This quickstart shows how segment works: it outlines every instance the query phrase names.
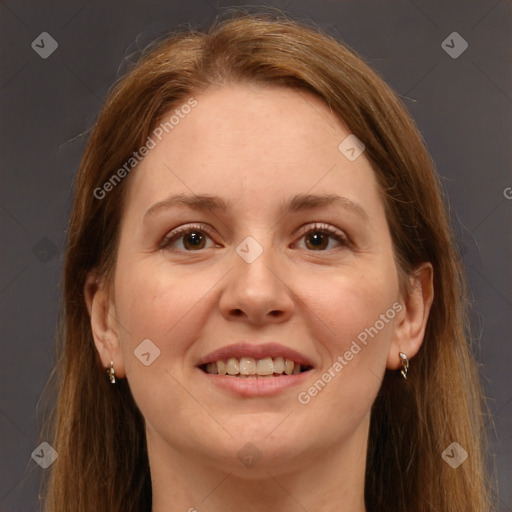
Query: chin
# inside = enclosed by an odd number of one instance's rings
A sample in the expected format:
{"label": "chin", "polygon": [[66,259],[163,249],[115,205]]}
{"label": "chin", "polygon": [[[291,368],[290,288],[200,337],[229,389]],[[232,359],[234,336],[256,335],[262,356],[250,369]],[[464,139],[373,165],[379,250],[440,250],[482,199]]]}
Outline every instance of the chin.
{"label": "chin", "polygon": [[290,468],[290,461],[295,461],[304,456],[311,446],[311,439],[306,436],[303,429],[296,433],[290,423],[279,425],[287,415],[263,413],[239,416],[226,427],[233,437],[225,436],[217,446],[220,450],[218,454],[219,460],[239,468],[242,475],[247,476],[247,469],[253,469],[255,474],[259,473],[256,468],[262,471],[268,477],[267,471],[274,472],[281,466]]}

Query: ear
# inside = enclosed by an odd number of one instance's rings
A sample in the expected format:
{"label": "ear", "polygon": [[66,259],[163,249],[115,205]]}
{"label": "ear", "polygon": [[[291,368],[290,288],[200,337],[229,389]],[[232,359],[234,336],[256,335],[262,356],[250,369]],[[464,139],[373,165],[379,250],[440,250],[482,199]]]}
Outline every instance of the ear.
{"label": "ear", "polygon": [[423,342],[427,322],[434,295],[433,282],[433,268],[430,262],[425,262],[418,267],[411,278],[412,282],[412,286],[411,291],[408,296],[402,299],[403,308],[396,317],[395,330],[388,355],[387,362],[387,368],[395,370],[401,368],[401,360],[398,352],[402,352],[407,355],[408,359],[412,359],[418,352]]}
{"label": "ear", "polygon": [[84,295],[91,322],[91,328],[94,342],[102,363],[106,370],[110,365],[113,360],[116,377],[122,378],[126,376],[121,347],[115,307],[105,284],[104,280],[100,280],[94,271],[88,274],[84,287]]}

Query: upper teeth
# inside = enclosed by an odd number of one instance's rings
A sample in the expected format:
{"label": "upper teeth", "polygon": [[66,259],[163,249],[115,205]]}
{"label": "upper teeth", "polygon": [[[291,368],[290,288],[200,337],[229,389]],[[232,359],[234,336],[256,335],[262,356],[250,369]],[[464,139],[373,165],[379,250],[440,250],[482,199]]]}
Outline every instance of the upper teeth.
{"label": "upper teeth", "polygon": [[285,373],[289,375],[301,373],[301,365],[289,359],[285,359],[282,357],[277,357],[273,358],[269,357],[257,360],[251,357],[243,357],[239,359],[232,357],[226,361],[222,360],[208,363],[205,367],[206,372],[210,374],[231,375],[233,376],[238,375],[248,376],[253,375],[264,376],[268,376]]}

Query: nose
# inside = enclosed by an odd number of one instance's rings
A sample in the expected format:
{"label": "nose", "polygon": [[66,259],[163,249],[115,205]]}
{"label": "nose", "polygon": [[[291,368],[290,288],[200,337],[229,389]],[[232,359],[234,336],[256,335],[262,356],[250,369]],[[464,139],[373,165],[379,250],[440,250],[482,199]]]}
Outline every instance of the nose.
{"label": "nose", "polygon": [[220,299],[220,308],[223,316],[230,321],[238,320],[250,323],[254,325],[261,325],[267,323],[279,323],[287,321],[293,315],[294,302],[289,280],[289,274],[283,270],[283,265],[277,265],[277,259],[270,249],[264,249],[260,256],[254,261],[249,263],[234,253],[234,260],[235,267],[228,275],[228,279]]}

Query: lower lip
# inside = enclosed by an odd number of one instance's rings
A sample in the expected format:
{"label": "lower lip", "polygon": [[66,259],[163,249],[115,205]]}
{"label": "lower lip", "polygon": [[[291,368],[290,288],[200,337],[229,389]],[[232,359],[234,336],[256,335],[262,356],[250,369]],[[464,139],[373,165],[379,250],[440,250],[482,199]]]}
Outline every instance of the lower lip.
{"label": "lower lip", "polygon": [[253,377],[248,378],[214,374],[210,374],[198,369],[212,384],[223,390],[240,396],[249,397],[261,397],[274,396],[288,389],[303,383],[311,372],[311,370],[295,375],[283,375],[276,377],[263,378]]}

